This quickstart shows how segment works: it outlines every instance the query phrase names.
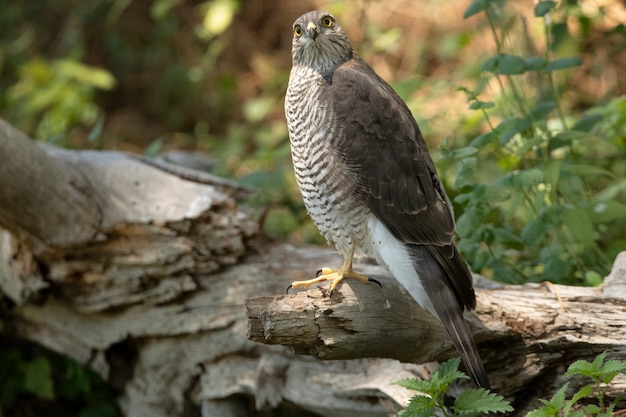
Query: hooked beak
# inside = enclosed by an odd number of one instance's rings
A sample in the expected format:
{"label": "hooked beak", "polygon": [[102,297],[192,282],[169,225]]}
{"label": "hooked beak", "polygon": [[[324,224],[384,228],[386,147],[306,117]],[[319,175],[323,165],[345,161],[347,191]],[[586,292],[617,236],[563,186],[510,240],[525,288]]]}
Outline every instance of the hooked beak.
{"label": "hooked beak", "polygon": [[306,30],[308,34],[308,35],[311,39],[315,40],[318,34],[317,27],[315,23],[311,22],[310,21],[307,25]]}

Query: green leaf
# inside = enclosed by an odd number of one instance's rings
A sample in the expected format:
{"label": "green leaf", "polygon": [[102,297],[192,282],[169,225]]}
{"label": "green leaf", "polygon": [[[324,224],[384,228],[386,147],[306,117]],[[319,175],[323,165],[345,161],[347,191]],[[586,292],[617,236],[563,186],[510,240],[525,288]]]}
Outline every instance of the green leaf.
{"label": "green leaf", "polygon": [[502,202],[508,200],[511,196],[511,191],[506,186],[498,184],[491,184],[484,187],[484,190],[482,196],[484,201],[491,202]]}
{"label": "green leaf", "polygon": [[553,71],[567,69],[581,65],[582,61],[580,57],[565,57],[549,62],[546,67],[546,71],[550,72]]}
{"label": "green leaf", "polygon": [[588,212],[584,209],[580,207],[573,207],[575,208],[566,209],[563,214],[562,218],[564,226],[568,229],[573,238],[578,242],[582,243],[586,247],[590,247],[595,245],[594,238],[594,227]]}
{"label": "green leaf", "polygon": [[510,404],[501,396],[483,389],[467,389],[460,394],[456,399],[454,406],[455,412],[460,414],[469,413],[485,413],[506,412],[510,412],[514,411]]}
{"label": "green leaf", "polygon": [[420,396],[415,396],[410,399],[409,403],[405,409],[396,416],[401,417],[430,417],[434,415],[436,403],[434,399],[430,397]]}
{"label": "green leaf", "polygon": [[565,405],[565,394],[567,390],[569,383],[567,383],[557,391],[549,401],[542,400],[547,408],[547,409],[552,410],[557,412],[562,409]]}
{"label": "green leaf", "polygon": [[454,358],[440,364],[436,371],[432,375],[430,379],[433,388],[439,393],[445,393],[449,385],[457,379],[470,379],[467,375],[457,370],[460,363],[460,358]]}
{"label": "green leaf", "polygon": [[248,121],[253,122],[258,122],[264,119],[270,111],[274,108],[275,104],[275,100],[270,97],[264,97],[246,101],[243,106],[243,111],[244,115]]}
{"label": "green leaf", "polygon": [[539,103],[531,109],[530,114],[532,120],[541,120],[546,119],[549,113],[551,112],[557,107],[556,102],[552,101],[547,101],[545,102],[541,102]]}
{"label": "green leaf", "polygon": [[482,134],[476,137],[471,141],[469,145],[477,148],[481,148],[483,146],[494,142],[497,138],[498,133],[495,129],[483,134]]}
{"label": "green leaf", "polygon": [[488,72],[497,73],[498,71],[498,66],[499,62],[503,55],[501,54],[497,54],[488,58],[484,61],[483,62],[481,66],[481,71]]}
{"label": "green leaf", "polygon": [[626,364],[621,362],[617,360],[610,360],[605,362],[602,366],[600,370],[601,378],[602,382],[606,383],[610,383],[617,374],[624,372],[626,369]]}
{"label": "green leaf", "polygon": [[585,286],[594,287],[596,287],[603,283],[604,279],[603,276],[596,271],[586,271],[584,276]]}
{"label": "green leaf", "polygon": [[47,358],[39,356],[34,359],[25,365],[24,382],[24,389],[41,398],[50,400],[54,399],[54,391],[51,373],[51,366]]}
{"label": "green leaf", "polygon": [[616,201],[602,201],[595,204],[592,209],[593,213],[592,217],[592,221],[597,224],[605,224],[617,220],[626,219],[626,205]]}
{"label": "green leaf", "polygon": [[456,149],[455,149],[449,152],[449,157],[452,158],[463,159],[475,154],[479,151],[476,147],[468,146],[460,148]]}
{"label": "green leaf", "polygon": [[484,217],[481,211],[475,208],[475,207],[470,207],[462,214],[458,217],[456,227],[457,225],[457,231],[460,236],[464,237],[468,236],[475,230],[476,226],[482,223]]}
{"label": "green leaf", "polygon": [[517,173],[514,177],[513,185],[517,188],[525,188],[535,186],[543,182],[544,180],[544,173],[538,168],[532,168],[530,169],[522,170]]}
{"label": "green leaf", "polygon": [[574,395],[571,400],[573,404],[580,400],[581,399],[588,396],[592,394],[592,387],[589,385],[585,385],[575,394]]}
{"label": "green leaf", "polygon": [[498,69],[500,74],[509,75],[520,74],[524,73],[526,67],[525,60],[519,56],[511,55],[505,55],[498,61]]}
{"label": "green leaf", "polygon": [[555,7],[557,3],[555,1],[547,0],[543,0],[545,1],[540,1],[535,7],[534,11],[534,15],[537,17],[542,17],[546,15],[549,11]]}
{"label": "green leaf", "polygon": [[536,244],[540,243],[543,237],[545,236],[547,227],[544,222],[539,219],[534,219],[529,223],[525,226],[521,233],[521,238],[529,244]]}
{"label": "green leaf", "polygon": [[475,183],[474,174],[474,168],[470,164],[464,163],[467,161],[459,162],[457,172],[458,170],[456,181],[455,179],[454,188],[459,189],[466,185],[471,185]]}
{"label": "green leaf", "polygon": [[521,118],[517,116],[513,118],[515,122],[506,130],[502,132],[499,138],[499,141],[502,146],[504,146],[509,143],[509,141],[523,130],[530,126],[530,119],[527,117]]}
{"label": "green leaf", "polygon": [[599,407],[598,406],[594,404],[592,404],[585,406],[583,409],[585,415],[597,415],[601,411]]}
{"label": "green leaf", "polygon": [[401,386],[410,390],[417,391],[423,393],[428,393],[430,386],[430,382],[427,380],[423,380],[415,378],[411,378],[409,379],[404,379],[399,381],[393,382],[393,384]]}
{"label": "green leaf", "polygon": [[162,148],[164,143],[164,139],[162,138],[157,138],[148,145],[144,150],[143,155],[152,158],[156,158],[159,154]]}
{"label": "green leaf", "polygon": [[466,19],[487,9],[489,5],[489,1],[487,0],[474,0],[466,10],[464,11],[463,18]]}
{"label": "green leaf", "polygon": [[596,194],[595,200],[600,201],[610,201],[616,198],[620,194],[626,191],[626,177],[608,186]]}
{"label": "green leaf", "polygon": [[469,107],[472,110],[480,110],[487,109],[495,107],[495,105],[493,101],[484,102],[484,101],[477,100],[473,102],[472,103]]}
{"label": "green leaf", "polygon": [[604,119],[603,115],[593,114],[587,114],[582,117],[572,126],[572,130],[586,132],[590,132],[598,123]]}
{"label": "green leaf", "polygon": [[580,176],[598,175],[602,175],[611,177],[615,177],[615,174],[607,170],[602,168],[595,165],[579,164],[573,164],[563,164],[561,168],[562,172],[566,172]]}
{"label": "green leaf", "polygon": [[604,352],[595,358],[593,362],[589,362],[585,360],[578,360],[572,363],[568,368],[563,377],[567,377],[575,375],[587,376],[589,377],[596,376],[604,359],[606,356],[606,352]]}
{"label": "green leaf", "polygon": [[495,242],[500,243],[517,243],[522,244],[523,240],[518,236],[508,230],[500,228],[493,228],[492,232],[495,238]]}
{"label": "green leaf", "polygon": [[216,0],[205,3],[207,7],[202,24],[203,29],[207,32],[209,36],[216,36],[222,34],[231,24],[238,7],[238,3],[233,0]]}
{"label": "green leaf", "polygon": [[546,280],[557,282],[562,279],[570,276],[572,269],[571,264],[561,259],[557,258],[551,258],[545,263],[543,274]]}
{"label": "green leaf", "polygon": [[525,63],[525,66],[526,70],[537,71],[543,70],[546,66],[548,61],[544,58],[539,56],[530,56],[532,57],[527,57],[524,59]]}

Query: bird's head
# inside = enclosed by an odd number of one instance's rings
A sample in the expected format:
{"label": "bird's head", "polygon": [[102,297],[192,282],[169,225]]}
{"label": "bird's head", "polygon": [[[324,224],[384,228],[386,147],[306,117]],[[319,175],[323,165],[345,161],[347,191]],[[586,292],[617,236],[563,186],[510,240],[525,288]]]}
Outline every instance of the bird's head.
{"label": "bird's head", "polygon": [[292,57],[294,66],[299,65],[310,67],[322,73],[352,58],[354,52],[347,35],[339,25],[331,14],[323,11],[311,11],[301,16],[293,23]]}

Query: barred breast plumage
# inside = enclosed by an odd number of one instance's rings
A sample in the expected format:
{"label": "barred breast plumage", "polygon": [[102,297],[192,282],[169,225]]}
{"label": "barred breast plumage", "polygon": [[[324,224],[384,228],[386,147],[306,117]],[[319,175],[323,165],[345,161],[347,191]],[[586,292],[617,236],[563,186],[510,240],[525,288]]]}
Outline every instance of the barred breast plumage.
{"label": "barred breast plumage", "polygon": [[366,221],[369,211],[355,195],[355,187],[339,161],[341,156],[335,151],[338,145],[337,140],[342,138],[341,125],[334,118],[334,109],[324,102],[320,90],[321,84],[325,82],[319,73],[302,66],[292,68],[285,103],[285,108],[291,145],[292,160],[297,183],[302,194],[307,211],[320,231],[329,243],[334,245],[342,255],[346,255],[353,243],[363,252],[363,242],[366,236]]}

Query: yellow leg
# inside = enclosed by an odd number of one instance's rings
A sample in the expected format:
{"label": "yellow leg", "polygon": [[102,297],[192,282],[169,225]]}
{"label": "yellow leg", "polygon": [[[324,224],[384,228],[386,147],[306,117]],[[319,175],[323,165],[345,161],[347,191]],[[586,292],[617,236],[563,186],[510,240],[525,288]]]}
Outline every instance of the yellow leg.
{"label": "yellow leg", "polygon": [[344,262],[340,270],[334,270],[327,268],[323,268],[317,273],[317,277],[312,279],[300,281],[295,281],[289,286],[287,290],[291,288],[302,288],[306,289],[310,286],[317,283],[327,281],[331,281],[331,284],[329,288],[329,296],[331,296],[338,284],[343,280],[347,278],[354,278],[365,283],[372,281],[376,282],[380,285],[377,281],[372,280],[365,276],[357,273],[352,270],[352,266],[354,251],[354,246],[352,246],[344,261]]}

